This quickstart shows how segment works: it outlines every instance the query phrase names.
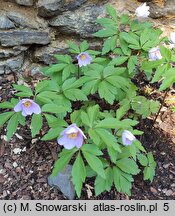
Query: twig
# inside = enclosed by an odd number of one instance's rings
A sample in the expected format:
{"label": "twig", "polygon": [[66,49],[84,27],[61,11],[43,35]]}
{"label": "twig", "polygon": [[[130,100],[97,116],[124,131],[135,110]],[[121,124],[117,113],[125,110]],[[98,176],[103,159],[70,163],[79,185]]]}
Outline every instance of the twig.
{"label": "twig", "polygon": [[157,119],[164,104],[165,99],[169,90],[169,88],[168,88],[165,93],[161,104],[159,109],[154,120],[152,125],[151,128],[152,129]]}

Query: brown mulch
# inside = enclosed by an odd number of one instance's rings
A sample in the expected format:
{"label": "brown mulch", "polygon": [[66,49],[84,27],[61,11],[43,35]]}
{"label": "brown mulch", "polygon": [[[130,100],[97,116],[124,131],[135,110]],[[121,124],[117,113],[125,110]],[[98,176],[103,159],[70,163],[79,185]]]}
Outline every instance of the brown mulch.
{"label": "brown mulch", "polygon": [[[49,142],[43,142],[38,139],[32,139],[25,127],[17,131],[17,133],[10,142],[6,142],[1,137],[0,142],[0,199],[4,200],[21,199],[25,200],[36,199],[44,200],[51,199],[66,199],[61,192],[54,188],[49,186],[47,182],[47,178],[51,172],[54,161],[57,157],[57,154],[60,149],[56,142],[57,141]],[[144,130],[145,134],[140,138],[142,143],[148,151],[152,151],[156,161],[157,162],[156,175],[152,183],[148,181],[143,181],[143,176],[139,175],[135,177],[135,181],[133,185],[132,193],[131,197],[116,192],[114,188],[109,192],[105,192],[99,196],[95,198],[93,186],[93,180],[89,179],[86,183],[83,188],[81,199],[135,199],[139,200],[144,199],[151,199],[149,200],[158,199],[158,200],[165,199],[175,199],[175,145],[172,140],[171,134],[167,133],[160,129],[158,123],[155,124],[158,125],[151,129],[152,120],[143,120],[139,128]],[[8,75],[0,78],[0,101],[6,100],[12,97],[13,92],[10,85],[15,81],[13,75]],[[19,147],[22,151],[17,154],[13,151]],[[3,130],[1,135],[2,137],[5,133]]]}

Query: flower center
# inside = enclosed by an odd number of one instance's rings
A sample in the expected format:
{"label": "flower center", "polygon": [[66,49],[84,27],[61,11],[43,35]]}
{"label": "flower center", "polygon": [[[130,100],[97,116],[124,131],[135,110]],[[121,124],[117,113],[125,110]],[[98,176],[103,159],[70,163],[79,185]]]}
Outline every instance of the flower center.
{"label": "flower center", "polygon": [[76,138],[78,133],[70,133],[69,135],[68,133],[68,138],[73,139],[75,139]]}
{"label": "flower center", "polygon": [[85,60],[86,59],[86,55],[83,54],[80,56],[81,60]]}
{"label": "flower center", "polygon": [[31,106],[31,102],[29,101],[25,101],[27,102],[23,103],[24,106],[28,108]]}

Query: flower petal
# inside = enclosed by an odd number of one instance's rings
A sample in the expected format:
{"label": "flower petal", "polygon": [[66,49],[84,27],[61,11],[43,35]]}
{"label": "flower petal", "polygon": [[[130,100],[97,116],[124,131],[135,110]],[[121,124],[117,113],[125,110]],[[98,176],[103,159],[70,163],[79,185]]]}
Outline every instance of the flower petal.
{"label": "flower petal", "polygon": [[22,101],[18,101],[20,102],[14,107],[14,111],[17,112],[22,111]]}
{"label": "flower petal", "polygon": [[75,139],[71,139],[67,137],[69,136],[66,135],[64,135],[57,140],[57,141],[59,145],[63,145],[65,149],[71,149],[75,147],[76,145]]}
{"label": "flower petal", "polygon": [[76,140],[76,146],[77,148],[81,148],[81,147],[83,143],[83,138],[82,134],[78,133]]}
{"label": "flower petal", "polygon": [[38,114],[39,114],[41,113],[41,109],[39,105],[33,101],[31,103],[31,107],[30,108],[32,109],[33,113]]}

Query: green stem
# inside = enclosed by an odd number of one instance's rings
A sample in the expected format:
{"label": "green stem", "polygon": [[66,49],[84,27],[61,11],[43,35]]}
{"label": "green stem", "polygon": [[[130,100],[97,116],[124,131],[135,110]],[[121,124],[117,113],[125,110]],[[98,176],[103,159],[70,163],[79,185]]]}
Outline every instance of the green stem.
{"label": "green stem", "polygon": [[165,93],[160,107],[154,120],[151,128],[152,129],[157,119],[164,104],[165,99],[169,90],[169,88],[168,88]]}

